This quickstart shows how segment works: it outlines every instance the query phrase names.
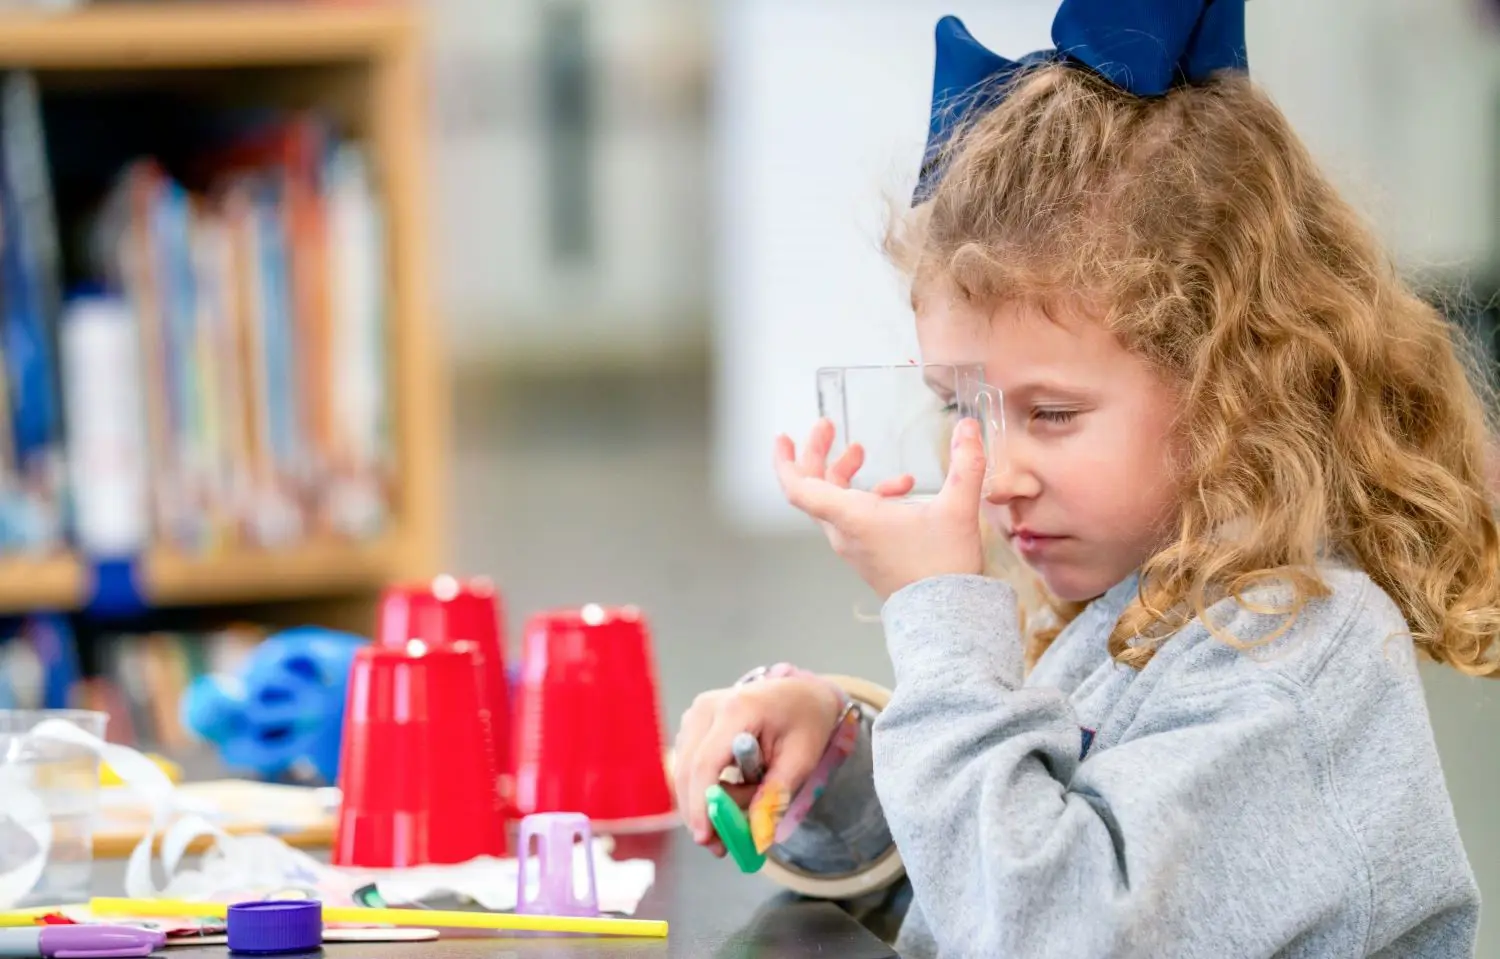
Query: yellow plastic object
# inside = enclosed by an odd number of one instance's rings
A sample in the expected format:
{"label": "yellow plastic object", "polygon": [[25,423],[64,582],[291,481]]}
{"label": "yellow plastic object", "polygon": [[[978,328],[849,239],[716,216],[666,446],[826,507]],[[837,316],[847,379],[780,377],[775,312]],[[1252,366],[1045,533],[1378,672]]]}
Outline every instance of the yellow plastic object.
{"label": "yellow plastic object", "polygon": [[[179,765],[164,757],[154,754],[147,754],[147,758],[155,765],[164,772],[173,784],[180,784],[183,779],[183,770]],[[100,785],[106,787],[123,786],[124,782],[107,762],[100,762]]]}
{"label": "yellow plastic object", "polygon": [[[439,928],[462,928],[494,930],[552,932],[660,938],[668,937],[667,921],[596,917],[565,917],[472,911],[323,906],[322,913],[323,922]],[[120,898],[95,898],[90,901],[90,912],[97,917],[166,918],[227,918],[229,903],[193,902]]]}

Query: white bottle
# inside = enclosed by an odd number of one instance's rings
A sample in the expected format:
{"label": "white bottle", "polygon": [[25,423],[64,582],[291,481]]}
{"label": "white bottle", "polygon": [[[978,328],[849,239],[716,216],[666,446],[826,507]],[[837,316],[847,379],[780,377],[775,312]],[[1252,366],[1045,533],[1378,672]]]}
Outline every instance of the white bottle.
{"label": "white bottle", "polygon": [[149,480],[141,362],[136,320],[128,302],[121,297],[89,292],[70,296],[62,313],[59,332],[63,399],[75,540],[80,550],[92,558],[126,558],[144,551],[150,535]]}

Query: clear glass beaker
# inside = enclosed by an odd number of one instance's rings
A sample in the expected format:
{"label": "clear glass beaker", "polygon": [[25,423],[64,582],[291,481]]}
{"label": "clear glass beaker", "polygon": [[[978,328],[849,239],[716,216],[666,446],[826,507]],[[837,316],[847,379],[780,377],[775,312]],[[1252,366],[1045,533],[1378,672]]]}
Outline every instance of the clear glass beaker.
{"label": "clear glass beaker", "polygon": [[908,498],[921,499],[933,496],[942,488],[947,474],[952,431],[961,417],[978,420],[991,467],[1001,454],[1004,434],[1003,398],[998,388],[985,383],[983,365],[915,363],[885,366],[877,365],[821,368],[817,371],[818,413],[834,422],[835,434],[830,463],[853,443],[864,447],[864,464],[850,485],[867,490],[884,480],[910,474],[916,482]]}
{"label": "clear glass beaker", "polygon": [[0,710],[0,899],[20,897],[13,907],[83,902],[89,899],[93,856],[93,837],[100,807],[100,761],[97,753],[81,745],[35,734],[36,726],[47,720],[62,720],[102,740],[107,722],[106,713],[71,709]]}

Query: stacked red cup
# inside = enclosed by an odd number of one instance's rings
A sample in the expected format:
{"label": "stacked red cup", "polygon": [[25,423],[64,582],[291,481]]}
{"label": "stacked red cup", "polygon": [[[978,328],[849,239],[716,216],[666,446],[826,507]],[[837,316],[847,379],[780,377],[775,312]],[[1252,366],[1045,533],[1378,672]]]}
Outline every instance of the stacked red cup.
{"label": "stacked red cup", "polygon": [[500,778],[502,805],[507,818],[514,818],[514,737],[506,663],[503,603],[490,580],[478,577],[461,580],[451,575],[438,575],[431,582],[388,588],[382,596],[378,617],[378,644],[397,649],[416,639],[436,648],[460,641],[475,643],[483,659],[484,699],[490,713],[494,736],[494,764]]}
{"label": "stacked red cup", "polygon": [[673,828],[676,818],[663,760],[664,746],[655,663],[648,625],[635,607],[610,608],[594,605],[539,613],[529,618],[524,631],[518,717],[516,796],[521,815],[544,812],[580,812],[589,816],[596,832],[642,832]]}
{"label": "stacked red cup", "polygon": [[357,651],[349,679],[339,783],[343,796],[331,859],[334,865],[363,868],[399,868],[431,863],[454,864],[482,856],[506,856],[507,844],[483,676],[483,659],[476,644],[461,641],[437,648],[415,639],[402,647],[368,646]]}

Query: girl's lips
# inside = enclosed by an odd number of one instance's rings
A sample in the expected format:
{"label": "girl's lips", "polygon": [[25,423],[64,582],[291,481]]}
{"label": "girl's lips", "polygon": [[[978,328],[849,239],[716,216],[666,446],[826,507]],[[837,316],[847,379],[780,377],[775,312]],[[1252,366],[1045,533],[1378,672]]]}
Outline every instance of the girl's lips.
{"label": "girl's lips", "polygon": [[1016,551],[1026,557],[1039,556],[1066,537],[1043,534],[1023,528],[1018,528],[1010,532],[1009,537]]}

